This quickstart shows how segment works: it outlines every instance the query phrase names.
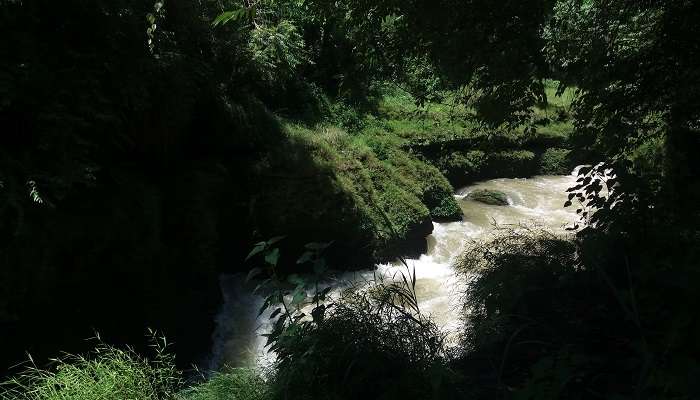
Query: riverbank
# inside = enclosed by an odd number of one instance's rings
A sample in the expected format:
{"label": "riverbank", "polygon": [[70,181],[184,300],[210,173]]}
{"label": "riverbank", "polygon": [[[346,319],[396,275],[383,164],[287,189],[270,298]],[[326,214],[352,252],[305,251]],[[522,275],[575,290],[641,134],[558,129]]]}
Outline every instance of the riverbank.
{"label": "riverbank", "polygon": [[[487,241],[493,234],[493,221],[503,226],[526,221],[539,221],[541,227],[563,232],[563,227],[577,219],[574,211],[563,209],[567,188],[574,183],[576,175],[548,176],[531,179],[497,179],[460,189],[455,198],[465,216],[465,221],[436,223],[434,233],[427,238],[427,253],[407,262],[414,275],[413,294],[423,322],[406,326],[409,331],[402,330],[398,321],[386,316],[375,300],[364,308],[355,308],[352,291],[343,292],[342,288],[358,285],[372,287],[375,276],[395,277],[407,272],[403,266],[392,264],[380,265],[377,271],[362,271],[344,276],[331,291],[332,301],[339,307],[348,307],[338,315],[328,310],[330,320],[325,331],[308,333],[317,344],[304,350],[311,352],[295,360],[311,368],[320,366],[333,380],[344,374],[344,368],[337,369],[333,362],[310,361],[316,357],[326,359],[341,358],[340,365],[349,362],[356,356],[372,360],[357,362],[366,369],[352,375],[381,386],[383,391],[391,392],[386,385],[390,377],[398,378],[400,390],[413,395],[426,394],[426,387],[415,386],[428,374],[422,368],[435,372],[435,368],[459,368],[457,362],[445,356],[446,351],[463,352],[467,347],[461,336],[465,332],[462,297],[467,291],[464,275],[460,277],[453,264],[463,256],[465,242]],[[181,372],[175,368],[164,339],[154,338],[155,352],[150,360],[134,353],[100,345],[100,351],[85,358],[69,358],[54,372],[32,372],[31,388],[49,391],[71,390],[77,397],[101,394],[131,398],[192,400],[261,399],[286,398],[287,390],[299,391],[298,386],[307,380],[324,382],[315,371],[296,365],[271,365],[261,370],[255,359],[266,354],[264,335],[274,328],[268,313],[254,320],[264,299],[259,295],[252,301],[240,303],[246,295],[245,277],[239,276],[232,293],[225,293],[225,297],[236,296],[222,310],[229,314],[219,316],[220,332],[216,371],[197,383],[186,383]],[[470,200],[465,194],[480,189],[497,190],[507,194],[510,206],[493,206]],[[462,383],[456,381],[427,388],[456,394],[465,390]],[[410,335],[412,341],[432,337],[441,339],[430,345],[403,343],[402,335]],[[336,350],[346,345],[352,339],[354,356],[340,357]],[[408,355],[426,357],[425,364],[395,360]],[[344,392],[359,393],[365,386],[356,382],[345,385]],[[322,390],[312,398],[322,398],[333,390],[320,385],[314,390]],[[378,357],[392,363],[393,367],[380,374],[385,365],[371,358]],[[289,339],[309,341],[301,334]],[[378,319],[367,318],[377,312]]]}
{"label": "riverbank", "polygon": [[[423,240],[427,248],[423,253],[405,260],[415,280],[416,299],[421,312],[432,320],[451,345],[459,346],[459,338],[464,322],[454,311],[462,308],[461,301],[462,293],[467,293],[465,280],[458,276],[453,265],[460,256],[466,244],[485,240],[499,231],[495,226],[504,227],[522,224],[552,231],[561,236],[568,236],[564,228],[573,226],[578,220],[575,210],[563,208],[567,198],[567,189],[575,184],[577,176],[575,172],[558,176],[539,176],[528,179],[494,179],[459,188],[453,197],[464,216],[460,221],[432,222],[433,232]],[[265,301],[264,296],[253,290],[260,282],[248,282],[244,273],[222,277],[222,288],[225,300],[217,319],[217,324],[210,368],[217,370],[224,366],[243,367],[253,367],[257,364],[266,365],[274,359],[267,352],[265,335],[274,329],[274,323],[269,318],[269,313],[258,314]],[[363,287],[375,280],[377,276],[390,280],[407,273],[406,265],[395,261],[352,272],[336,271],[327,271],[320,277],[310,274],[302,274],[292,280],[320,280],[322,286],[331,282],[332,288],[328,295],[337,299],[344,288],[356,286]],[[505,195],[508,206],[489,205],[472,199],[468,194],[480,190],[496,191]]]}
{"label": "riverbank", "polygon": [[[545,154],[565,149],[546,166],[551,172],[570,161],[566,156],[570,123],[552,122],[538,125],[537,131],[489,129],[473,120],[472,112],[454,100],[454,93],[445,93],[443,102],[417,106],[415,98],[397,88],[385,85],[362,108],[319,96],[321,106],[316,118],[283,118],[256,102],[244,103],[234,110],[212,106],[202,129],[210,133],[206,142],[184,125],[177,131],[180,138],[167,154],[144,143],[137,159],[124,152],[124,160],[99,171],[98,183],[76,186],[71,196],[26,213],[22,232],[7,242],[4,255],[14,267],[0,271],[6,300],[0,304],[0,325],[5,342],[17,344],[2,348],[3,369],[23,360],[28,349],[40,365],[61,350],[81,352],[88,349],[83,341],[97,330],[112,343],[128,343],[145,350],[142,334],[147,326],[163,331],[176,342],[179,367],[185,367],[208,352],[214,317],[222,300],[217,284],[219,273],[242,272],[252,267],[243,261],[254,243],[279,235],[285,236],[280,264],[290,271],[299,269],[296,261],[306,242],[334,242],[327,255],[329,263],[339,269],[361,269],[402,256],[418,256],[427,250],[424,238],[433,231],[432,221],[459,221],[463,214],[453,196],[454,188],[474,180],[505,175],[525,177],[545,170]],[[548,83],[549,106],[535,110],[536,119],[566,114],[567,103],[553,95],[553,83]],[[199,94],[202,103],[214,102],[216,92],[208,89]],[[47,325],[61,327],[50,339],[43,336]],[[45,288],[40,293],[23,292],[22,287]],[[535,142],[547,144],[546,151],[528,145]],[[24,251],[42,242],[42,252]],[[198,323],[182,322],[182,312]],[[106,276],[113,285],[106,289],[101,283]],[[193,103],[190,112],[195,119],[197,109]],[[15,270],[27,271],[27,276],[15,274]]]}
{"label": "riverbank", "polygon": [[432,232],[432,221],[460,221],[463,214],[453,197],[454,189],[478,181],[500,177],[521,178],[545,174],[568,174],[580,160],[580,155],[574,156],[569,138],[574,129],[567,111],[574,96],[571,90],[556,97],[556,82],[548,81],[546,85],[548,103],[534,109],[530,122],[514,128],[491,128],[477,121],[472,111],[457,101],[455,93],[445,93],[443,102],[418,105],[411,95],[391,85],[383,85],[371,108],[360,110],[339,104],[330,105],[327,121],[313,125],[286,120],[282,121],[285,144],[271,148],[257,169],[258,190],[251,204],[253,224],[260,233],[260,239],[283,235],[288,237],[288,252],[297,251],[310,242],[335,242],[329,250],[330,263],[341,269],[363,268],[403,256],[419,255],[425,251],[423,238]]}

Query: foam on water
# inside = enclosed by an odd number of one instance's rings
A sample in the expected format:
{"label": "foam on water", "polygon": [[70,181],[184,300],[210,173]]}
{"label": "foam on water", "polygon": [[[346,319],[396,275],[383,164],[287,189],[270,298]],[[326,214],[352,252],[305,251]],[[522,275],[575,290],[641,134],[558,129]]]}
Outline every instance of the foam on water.
{"label": "foam on water", "polygon": [[[450,339],[454,339],[463,322],[456,312],[461,306],[459,300],[466,287],[466,282],[454,272],[452,264],[470,240],[477,240],[492,231],[496,225],[506,225],[533,222],[563,233],[565,227],[576,221],[576,214],[570,209],[564,209],[563,205],[567,198],[566,189],[574,185],[578,171],[578,167],[570,176],[542,176],[529,179],[499,179],[478,183],[460,190],[454,195],[464,212],[464,221],[448,223],[433,223],[433,233],[427,238],[428,252],[416,259],[406,260],[411,272],[415,271],[417,295],[421,312],[431,317]],[[258,317],[258,311],[263,303],[262,297],[253,294],[243,275],[221,277],[221,286],[224,296],[224,304],[217,318],[213,354],[210,366],[213,370],[223,365],[240,366],[271,363],[275,357],[265,351],[263,334],[270,330],[269,312]],[[355,284],[370,281],[378,275],[391,278],[407,271],[402,262],[377,265],[377,269],[345,273],[334,279],[336,292]],[[472,190],[485,189],[502,191],[507,195],[510,205],[506,207],[492,206],[469,200],[465,198]]]}

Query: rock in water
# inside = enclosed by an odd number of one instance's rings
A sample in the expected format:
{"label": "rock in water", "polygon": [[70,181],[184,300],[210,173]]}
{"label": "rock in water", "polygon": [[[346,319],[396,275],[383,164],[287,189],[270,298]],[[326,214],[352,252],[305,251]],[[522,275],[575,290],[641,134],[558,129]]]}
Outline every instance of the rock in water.
{"label": "rock in water", "polygon": [[507,197],[505,193],[498,191],[483,189],[472,191],[467,197],[468,199],[490,205],[503,206],[509,205]]}

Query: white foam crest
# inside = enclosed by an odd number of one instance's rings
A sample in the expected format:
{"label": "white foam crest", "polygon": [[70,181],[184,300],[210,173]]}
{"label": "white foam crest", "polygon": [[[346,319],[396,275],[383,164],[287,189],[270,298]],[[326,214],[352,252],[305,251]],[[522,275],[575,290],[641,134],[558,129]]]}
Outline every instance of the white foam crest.
{"label": "white foam crest", "polygon": [[[567,176],[543,176],[530,179],[499,179],[480,183],[459,190],[455,196],[465,212],[465,221],[433,224],[433,233],[427,237],[428,252],[415,259],[406,260],[407,267],[399,262],[377,265],[376,269],[343,273],[327,282],[334,287],[330,295],[336,297],[348,287],[360,288],[379,277],[385,279],[402,279],[401,275],[416,274],[416,292],[421,312],[432,317],[452,343],[456,343],[458,332],[463,329],[463,319],[454,315],[462,315],[460,300],[466,289],[468,278],[455,273],[453,262],[461,253],[467,241],[481,238],[493,230],[493,220],[502,225],[533,222],[557,230],[577,220],[574,210],[562,208],[567,196],[566,189],[574,185],[581,166]],[[258,317],[258,311],[263,303],[262,297],[253,295],[250,289],[241,284],[245,278],[241,276],[221,278],[225,301],[217,320],[217,329],[214,337],[215,345],[211,364],[212,370],[224,364],[240,365],[253,362],[256,357],[258,365],[268,365],[274,361],[274,355],[267,352],[264,346],[265,340],[261,335],[270,331],[272,322],[269,318],[271,310]],[[468,193],[477,189],[489,189],[503,191],[508,197],[510,206],[504,207],[490,206],[468,200]]]}

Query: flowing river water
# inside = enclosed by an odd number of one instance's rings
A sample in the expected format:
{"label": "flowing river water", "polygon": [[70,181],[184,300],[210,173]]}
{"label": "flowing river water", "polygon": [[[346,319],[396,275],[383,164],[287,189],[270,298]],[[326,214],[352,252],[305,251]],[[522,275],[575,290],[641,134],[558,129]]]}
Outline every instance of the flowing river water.
{"label": "flowing river water", "polygon": [[[570,176],[540,176],[527,179],[498,179],[481,182],[458,190],[455,195],[464,213],[462,222],[434,223],[434,231],[428,238],[428,252],[417,259],[406,261],[417,277],[416,290],[421,312],[430,316],[450,339],[463,323],[456,310],[460,308],[459,300],[465,288],[465,284],[455,272],[451,264],[469,242],[483,238],[490,233],[499,225],[524,224],[536,224],[563,233],[566,227],[577,221],[577,215],[571,208],[565,209],[563,205],[567,199],[567,189],[575,184],[577,168]],[[252,294],[252,289],[246,284],[244,275],[231,275],[221,277],[221,285],[224,296],[224,303],[216,321],[217,327],[214,336],[214,346],[209,368],[213,370],[225,365],[232,366],[251,366],[269,363],[273,359],[264,349],[265,340],[261,335],[269,330],[270,324],[267,315],[258,316],[258,312],[263,303],[263,297]],[[396,263],[377,266],[377,271],[362,271],[342,274],[336,278],[339,290],[349,282],[372,280],[376,273],[391,277],[398,271],[405,271],[405,266]],[[476,189],[488,189],[501,191],[508,196],[509,206],[492,206],[470,200],[466,196]]]}

